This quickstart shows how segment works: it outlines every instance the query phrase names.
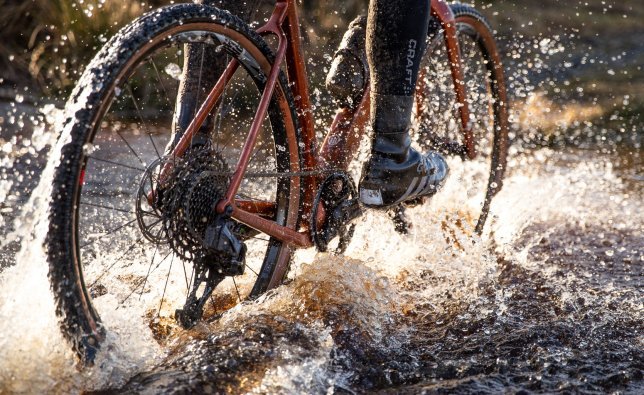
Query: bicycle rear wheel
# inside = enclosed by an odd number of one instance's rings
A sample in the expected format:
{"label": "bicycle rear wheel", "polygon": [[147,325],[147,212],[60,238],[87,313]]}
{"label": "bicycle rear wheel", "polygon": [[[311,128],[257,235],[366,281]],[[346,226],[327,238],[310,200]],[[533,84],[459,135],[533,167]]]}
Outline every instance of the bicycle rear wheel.
{"label": "bicycle rear wheel", "polygon": [[[465,193],[457,198],[478,235],[482,232],[490,209],[491,201],[501,188],[506,166],[508,146],[508,106],[502,65],[490,27],[484,17],[472,7],[460,4],[451,4],[454,13],[464,81],[457,82],[465,85],[477,158],[473,160],[464,159],[460,164],[457,160],[450,163],[451,178],[457,179]],[[416,93],[415,127],[417,132],[416,141],[424,149],[435,149],[447,154],[459,154],[454,149],[464,145],[454,85],[442,30],[436,24],[430,24],[427,50],[421,67]]]}
{"label": "bicycle rear wheel", "polygon": [[[47,240],[49,273],[63,333],[85,363],[91,363],[105,338],[105,329],[98,310],[117,310],[128,317],[157,316],[175,300],[184,297],[191,289],[195,272],[189,261],[190,251],[181,241],[167,239],[176,233],[193,234],[198,230],[170,226],[162,208],[149,206],[146,194],[153,188],[170,139],[176,95],[184,64],[184,44],[191,43],[214,46],[227,60],[237,59],[241,65],[228,83],[218,103],[214,129],[202,160],[194,160],[189,166],[199,166],[206,161],[215,162],[221,172],[234,170],[273,61],[271,50],[259,36],[240,20],[216,8],[192,4],[181,4],[160,9],[143,16],[123,29],[99,52],[83,74],[66,107],[70,113],[61,138],[69,141],[62,148],[54,179]],[[263,215],[281,225],[296,229],[299,223],[301,183],[299,177],[274,177],[275,173],[296,172],[301,169],[301,144],[293,99],[285,78],[281,73],[248,169],[237,196],[248,204],[267,207]],[[290,260],[290,246],[235,222],[232,230],[247,247],[245,272],[241,275],[228,277],[218,284],[210,300],[215,312],[224,310],[247,298],[254,298],[281,281]],[[187,183],[176,199],[178,210],[193,210],[194,206],[182,206],[185,196],[201,188],[200,182],[212,175],[210,168],[177,181]],[[205,188],[191,203],[200,204],[202,210],[209,210],[215,202]],[[209,72],[206,64],[199,72]]]}

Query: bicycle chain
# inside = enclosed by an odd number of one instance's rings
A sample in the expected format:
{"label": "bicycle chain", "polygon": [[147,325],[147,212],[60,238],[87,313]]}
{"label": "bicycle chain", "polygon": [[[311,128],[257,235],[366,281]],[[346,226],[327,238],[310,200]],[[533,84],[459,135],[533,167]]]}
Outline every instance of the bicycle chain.
{"label": "bicycle chain", "polygon": [[[212,220],[208,214],[212,198],[222,197],[234,173],[228,167],[223,159],[208,146],[193,148],[189,154],[185,155],[174,163],[173,170],[165,185],[162,201],[162,221],[167,240],[175,252],[185,259],[192,259],[200,255],[204,226],[197,218]],[[270,171],[245,173],[243,178],[265,178],[308,177],[337,172],[335,169],[322,169],[320,170],[309,170],[294,172],[280,172]]]}
{"label": "bicycle chain", "polygon": [[[299,177],[307,177],[316,176],[328,173],[335,173],[341,170],[339,169],[325,169],[321,170],[314,170],[295,172],[248,172],[244,173],[244,178],[252,178],[271,177],[276,178]],[[224,173],[225,172],[211,173],[216,176],[228,177],[232,177],[233,173],[231,172]]]}

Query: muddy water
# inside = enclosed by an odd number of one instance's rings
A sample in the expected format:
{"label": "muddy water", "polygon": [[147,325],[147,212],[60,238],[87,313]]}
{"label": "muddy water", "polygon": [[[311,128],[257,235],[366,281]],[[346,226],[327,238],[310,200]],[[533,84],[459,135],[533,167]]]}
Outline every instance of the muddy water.
{"label": "muddy water", "polygon": [[642,246],[641,185],[628,187],[634,171],[641,175],[641,155],[627,160],[640,163],[640,167],[614,171],[623,158],[580,151],[563,153],[543,150],[518,159],[493,210],[495,219],[486,236],[474,242],[453,218],[455,208],[450,205],[453,184],[431,204],[413,211],[414,234],[400,238],[385,218],[373,213],[363,219],[347,257],[300,256],[294,280],[259,302],[233,309],[220,319],[199,326],[196,330],[178,335],[162,362],[131,379],[119,392],[157,392],[226,390],[256,392],[363,392],[488,392],[528,390],[552,392],[566,390],[589,392],[622,391],[636,393],[644,390],[642,375]]}
{"label": "muddy water", "polygon": [[[158,330],[172,321],[153,323],[142,315],[118,316],[118,310],[103,316],[110,324],[110,345],[94,368],[77,371],[74,358],[58,332],[40,243],[47,183],[42,181],[28,201],[24,192],[4,217],[20,219],[19,227],[36,230],[22,233],[21,251],[3,247],[4,260],[18,262],[0,272],[0,392],[226,392],[273,393],[439,392],[562,391],[643,393],[644,387],[642,282],[644,253],[642,201],[642,150],[631,147],[600,154],[602,146],[589,149],[545,149],[513,154],[507,182],[493,204],[489,225],[481,238],[472,237],[462,190],[470,170],[452,161],[452,177],[445,189],[428,204],[408,211],[413,226],[409,235],[399,236],[387,216],[371,211],[360,220],[352,243],[344,257],[305,251],[298,253],[287,284],[255,302],[242,304],[185,332],[172,327],[168,337],[158,337]],[[31,151],[4,160],[22,170],[44,165]],[[33,189],[36,183],[18,182],[9,188]]]}

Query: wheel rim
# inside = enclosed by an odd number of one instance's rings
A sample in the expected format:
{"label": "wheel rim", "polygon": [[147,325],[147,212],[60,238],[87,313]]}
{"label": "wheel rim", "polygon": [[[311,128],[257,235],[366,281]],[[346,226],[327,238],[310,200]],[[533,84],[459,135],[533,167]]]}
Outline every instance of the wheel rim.
{"label": "wheel rim", "polygon": [[[496,77],[491,68],[485,48],[475,27],[471,24],[457,18],[457,32],[461,55],[461,64],[477,157],[473,160],[450,160],[450,178],[457,179],[461,191],[455,198],[460,212],[475,231],[479,234],[488,214],[490,201],[496,191],[491,189],[502,174],[493,168],[493,163],[498,162],[499,150],[495,141],[495,134],[503,133],[499,129],[501,121],[496,109],[497,88],[491,83]],[[416,130],[415,141],[423,150],[432,149],[443,151],[448,143],[454,146],[460,146],[464,144],[453,81],[442,34],[437,34],[428,41],[428,49],[422,64],[417,87],[416,96],[414,125]]]}

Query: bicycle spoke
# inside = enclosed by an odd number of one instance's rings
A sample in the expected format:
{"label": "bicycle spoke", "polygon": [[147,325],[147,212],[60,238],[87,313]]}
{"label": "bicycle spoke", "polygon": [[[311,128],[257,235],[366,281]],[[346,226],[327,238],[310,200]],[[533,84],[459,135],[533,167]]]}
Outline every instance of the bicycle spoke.
{"label": "bicycle spoke", "polygon": [[[227,146],[220,147],[219,142],[219,131],[221,128],[221,122],[223,119],[225,114],[229,113],[229,107],[232,107],[235,101],[240,93],[236,92],[228,101],[228,106],[225,102],[227,91],[228,93],[228,88],[231,84],[227,84],[224,88],[224,91],[222,95],[221,102],[219,109],[217,113],[218,119],[216,134],[216,140],[217,142],[215,146],[217,151],[221,152]],[[228,63],[230,59],[226,57],[226,63]]]}
{"label": "bicycle spoke", "polygon": [[[139,295],[139,301],[142,296],[145,285],[152,269],[153,263],[154,265],[154,260],[158,251],[158,245],[156,245],[152,257],[147,273],[144,279],[143,284],[141,287],[141,292]],[[161,233],[159,232],[154,236],[157,237]]]}
{"label": "bicycle spoke", "polygon": [[[88,186],[90,186],[86,191],[88,196],[99,196],[103,194],[103,192],[102,191],[98,191],[98,195],[91,187],[91,185]],[[128,183],[124,185],[129,186],[137,186],[139,185],[139,181],[135,178],[134,178]],[[94,193],[94,195],[91,194]]]}
{"label": "bicycle spoke", "polygon": [[[136,245],[143,241],[143,237],[140,237],[132,243],[123,254],[114,261],[107,269],[103,270],[96,280],[89,285],[89,288],[93,287],[108,271],[112,270],[113,267],[126,255],[136,247]],[[155,223],[151,225],[154,226],[162,221],[160,220]]]}
{"label": "bicycle spoke", "polygon": [[227,149],[229,145],[233,140],[234,137],[240,135],[241,131],[242,130],[238,130],[234,133],[231,133],[230,137],[226,140],[225,144],[219,150],[219,152],[223,152]]}
{"label": "bicycle spoke", "polygon": [[254,270],[247,264],[245,263],[246,268],[247,268],[254,274],[255,274],[256,277],[259,277],[259,274]]}
{"label": "bicycle spoke", "polygon": [[129,149],[144,167],[146,164],[136,152],[126,139],[123,137],[120,131],[116,131],[117,134],[127,146]]}
{"label": "bicycle spoke", "polygon": [[102,279],[105,274],[109,271],[128,254],[133,250],[136,245],[140,243],[143,239],[143,237],[140,237],[126,249],[126,251],[118,258],[106,269],[99,275],[97,279],[96,279],[90,284],[89,288],[92,288],[96,283]]}
{"label": "bicycle spoke", "polygon": [[[143,293],[145,284],[147,284],[147,282],[148,276],[158,268],[172,253],[173,252],[168,252],[162,260],[158,262],[154,269],[149,270],[147,275],[141,285],[137,285],[126,297],[125,299],[120,302],[120,304],[124,304],[138,289],[141,289],[140,296],[141,297]],[[153,263],[152,261],[150,267],[152,267]]]}
{"label": "bicycle spoke", "polygon": [[[220,102],[219,108],[216,115],[215,124],[215,140],[216,144],[215,145],[217,150],[219,150],[219,134],[221,127],[221,123],[223,118],[223,114],[226,108],[225,106],[225,102],[228,89],[231,84],[229,83],[224,86],[224,88]],[[226,64],[229,64],[230,60],[230,56],[226,54]],[[231,99],[232,102],[239,94],[239,91]]]}
{"label": "bicycle spoke", "polygon": [[[148,266],[148,270],[141,287],[141,292],[139,296],[139,300],[142,295],[145,284],[150,273],[152,267],[154,263],[154,259],[158,250],[158,245],[157,245],[152,256],[152,260],[149,267]],[[125,301],[139,288],[138,284],[122,302],[121,300],[121,304],[126,302]]]}
{"label": "bicycle spoke", "polygon": [[158,79],[161,86],[164,94],[163,95],[165,98],[170,108],[172,108],[172,104],[170,101],[170,96],[169,96],[159,72],[156,64],[152,58],[151,59],[150,57],[149,62],[151,62],[156,74],[157,78]]}
{"label": "bicycle spoke", "polygon": [[[191,272],[190,281],[189,279],[189,284],[192,284],[194,277],[194,276],[196,272],[194,265],[193,266]],[[186,295],[187,297],[190,291],[190,286],[188,286]]]}
{"label": "bicycle spoke", "polygon": [[93,244],[99,240],[112,234],[119,231],[119,230],[124,229],[130,226],[136,222],[136,219],[134,219],[129,221],[110,230],[104,235],[101,236],[80,246],[81,249]]}
{"label": "bicycle spoke", "polygon": [[80,205],[82,205],[100,208],[107,209],[119,212],[121,212],[129,214],[135,214],[135,213],[129,210],[121,209],[113,207],[106,206],[98,204],[91,203],[85,202],[81,202]]}
{"label": "bicycle spoke", "polygon": [[189,283],[186,269],[185,264],[185,263],[182,259],[182,263],[184,275],[186,283],[186,288],[189,292]]}
{"label": "bicycle spoke", "polygon": [[[194,121],[194,119],[201,104],[200,101],[200,95],[202,87],[201,83],[202,79],[203,71],[203,66],[205,55],[205,45],[201,44],[201,57],[200,61],[199,74],[197,88],[197,92],[195,104],[192,117]],[[194,133],[191,139],[191,143],[192,143],[192,139],[194,139]]]}
{"label": "bicycle spoke", "polygon": [[167,288],[168,282],[172,268],[174,259],[174,255],[172,255],[172,256],[168,272],[165,283],[164,288],[160,302],[159,308],[157,314],[157,318],[158,316],[159,318],[162,307],[165,295]]}
{"label": "bicycle spoke", "polygon": [[240,293],[234,277],[231,277],[232,280],[238,297],[238,301],[240,302],[242,301]]}
{"label": "bicycle spoke", "polygon": [[[217,152],[221,152],[219,145],[219,137],[220,133],[222,116],[223,108],[223,103],[225,94],[228,87],[228,83],[224,88],[224,93],[223,91],[222,98],[217,107],[214,124],[215,124],[214,130],[214,134],[212,140],[214,143],[214,150]],[[211,297],[212,299],[212,294]]]}
{"label": "bicycle spoke", "polygon": [[[196,101],[195,103],[199,104],[200,95],[201,89],[201,83],[203,72],[203,66],[205,55],[205,45],[202,44],[201,49],[201,54],[200,65],[198,82],[197,87],[197,92]],[[195,106],[193,115],[193,119],[196,115],[198,106]]]}
{"label": "bicycle spoke", "polygon": [[132,166],[109,160],[96,157],[90,155],[88,158],[91,159],[101,162],[103,162],[130,169],[135,170],[140,172],[144,172],[145,170],[146,169]]}
{"label": "bicycle spoke", "polygon": [[161,159],[161,156],[159,151],[157,147],[151,134],[148,134],[149,139],[153,147],[158,159]]}
{"label": "bicycle spoke", "polygon": [[158,218],[161,216],[154,211],[141,211],[141,214],[145,216],[151,217]]}
{"label": "bicycle spoke", "polygon": [[126,83],[132,102],[135,108],[142,125],[154,149],[158,159],[161,157],[154,141],[151,134],[148,129],[147,124],[145,123],[143,118],[139,107],[134,96],[133,91],[130,84]]}
{"label": "bicycle spoke", "polygon": [[260,152],[262,147],[261,146],[257,146],[254,151],[249,160],[249,168],[250,166],[250,165],[253,161],[258,153]]}

